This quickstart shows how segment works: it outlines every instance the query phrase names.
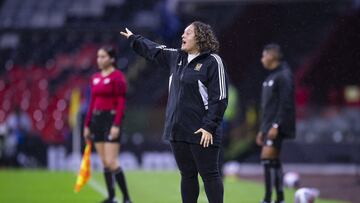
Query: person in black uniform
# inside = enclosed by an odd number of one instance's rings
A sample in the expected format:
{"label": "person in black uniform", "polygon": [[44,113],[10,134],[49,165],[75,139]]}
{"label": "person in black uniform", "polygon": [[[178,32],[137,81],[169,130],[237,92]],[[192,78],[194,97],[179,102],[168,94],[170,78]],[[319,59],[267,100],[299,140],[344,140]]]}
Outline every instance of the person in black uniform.
{"label": "person in black uniform", "polygon": [[270,74],[263,83],[261,102],[261,126],[256,141],[259,146],[262,146],[261,159],[264,167],[265,189],[265,195],[263,203],[271,203],[272,187],[272,180],[276,180],[274,182],[277,195],[276,203],[283,203],[284,201],[282,165],[279,158],[282,142],[284,138],[293,138],[295,135],[295,115],[294,92],[294,85],[292,73],[287,63],[281,60],[283,55],[280,46],[276,44],[269,44],[264,47],[262,55],[261,61],[265,69],[269,70]]}
{"label": "person in black uniform", "polygon": [[139,35],[135,35],[128,29],[120,34],[129,39],[131,47],[135,50],[135,52],[149,60],[156,61],[163,67],[170,71],[169,80],[169,93],[166,112],[166,118],[164,130],[164,138],[169,141],[181,174],[181,194],[183,203],[196,203],[198,198],[199,193],[198,172],[203,180],[207,197],[210,203],[223,203],[223,183],[219,171],[219,147],[221,143],[222,131],[221,124],[227,104],[228,87],[227,76],[225,68],[221,58],[216,53],[219,47],[219,44],[210,26],[201,22],[196,21],[187,26],[182,36],[182,40],[181,49],[168,48],[151,41]]}

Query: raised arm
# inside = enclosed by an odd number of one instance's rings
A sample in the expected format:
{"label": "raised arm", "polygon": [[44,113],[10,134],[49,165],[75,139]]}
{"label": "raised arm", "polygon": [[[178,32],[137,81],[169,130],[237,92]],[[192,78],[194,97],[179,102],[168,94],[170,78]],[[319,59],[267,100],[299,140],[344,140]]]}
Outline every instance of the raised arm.
{"label": "raised arm", "polygon": [[130,30],[126,28],[125,32],[121,32],[119,33],[130,41],[130,45],[134,50],[136,53],[151,61],[155,61],[165,68],[171,68],[171,64],[175,62],[176,62],[179,52],[177,49],[172,48],[168,48],[164,45],[161,45],[150,40],[142,36],[138,35],[134,35]]}

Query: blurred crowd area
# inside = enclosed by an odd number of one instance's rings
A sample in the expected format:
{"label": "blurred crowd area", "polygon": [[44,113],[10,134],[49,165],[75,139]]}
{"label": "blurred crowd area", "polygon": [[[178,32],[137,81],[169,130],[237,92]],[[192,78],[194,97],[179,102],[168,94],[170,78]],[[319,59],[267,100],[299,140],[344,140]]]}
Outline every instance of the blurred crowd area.
{"label": "blurred crowd area", "polygon": [[48,164],[47,150],[60,147],[65,156],[75,152],[74,136],[80,137],[84,118],[89,100],[89,78],[96,70],[96,52],[102,45],[112,45],[118,48],[118,66],[126,75],[129,88],[123,138],[124,150],[132,152],[139,158],[145,151],[168,151],[169,147],[161,138],[167,94],[167,70],[163,70],[135,55],[119,32],[127,27],[135,33],[172,47],[178,47],[184,27],[196,19],[212,24],[220,42],[220,54],[226,63],[231,83],[228,109],[225,115],[223,125],[225,132],[224,143],[225,159],[247,162],[257,162],[259,149],[254,143],[259,124],[259,111],[261,84],[268,73],[261,67],[260,58],[263,46],[270,42],[277,42],[282,46],[285,57],[291,66],[295,77],[297,116],[297,138],[286,142],[284,155],[287,162],[321,163],[360,163],[360,50],[357,46],[360,42],[360,3],[356,0],[332,1],[257,1],[155,0],[62,0],[0,0],[0,165],[40,167]]}

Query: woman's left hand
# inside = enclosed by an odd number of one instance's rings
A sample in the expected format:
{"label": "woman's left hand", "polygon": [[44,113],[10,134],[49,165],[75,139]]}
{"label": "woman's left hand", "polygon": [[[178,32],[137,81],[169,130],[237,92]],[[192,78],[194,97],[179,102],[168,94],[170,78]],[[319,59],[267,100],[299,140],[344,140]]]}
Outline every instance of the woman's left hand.
{"label": "woman's left hand", "polygon": [[113,140],[117,138],[118,138],[120,131],[120,127],[114,126],[112,126],[110,130],[109,140]]}
{"label": "woman's left hand", "polygon": [[207,131],[202,128],[198,129],[195,133],[194,131],[194,134],[198,134],[201,133],[201,137],[200,144],[201,145],[204,147],[208,147],[211,143],[212,146],[213,142],[213,137],[211,133]]}

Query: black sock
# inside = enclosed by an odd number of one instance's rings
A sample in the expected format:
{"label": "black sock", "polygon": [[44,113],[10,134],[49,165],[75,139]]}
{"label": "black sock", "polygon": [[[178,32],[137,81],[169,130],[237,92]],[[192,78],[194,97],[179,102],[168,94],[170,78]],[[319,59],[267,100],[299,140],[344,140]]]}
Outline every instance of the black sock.
{"label": "black sock", "polygon": [[264,200],[265,202],[269,202],[271,201],[272,189],[271,165],[271,160],[267,159],[264,159],[261,161],[264,168],[264,172],[265,188],[265,193]]}
{"label": "black sock", "polygon": [[277,201],[279,202],[284,200],[283,182],[283,176],[282,165],[279,159],[275,159],[274,161],[273,159],[273,168],[275,176],[275,187],[277,195]]}
{"label": "black sock", "polygon": [[126,200],[130,200],[130,199],[127,188],[125,177],[123,172],[121,168],[120,167],[114,171],[115,177],[116,180],[120,188],[120,191],[121,189],[123,195],[124,201]]}
{"label": "black sock", "polygon": [[103,171],[105,179],[107,189],[108,193],[108,198],[112,200],[115,196],[114,181],[112,172],[108,168],[104,168],[104,171]]}

